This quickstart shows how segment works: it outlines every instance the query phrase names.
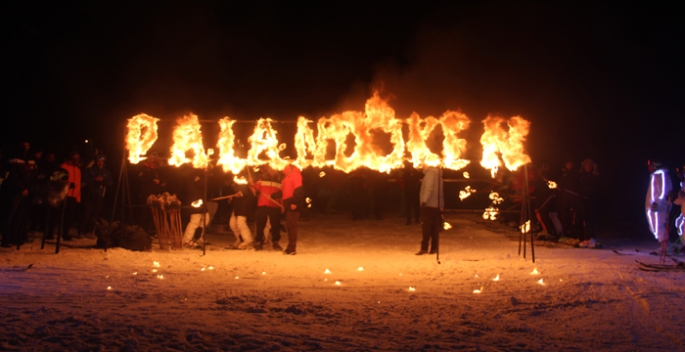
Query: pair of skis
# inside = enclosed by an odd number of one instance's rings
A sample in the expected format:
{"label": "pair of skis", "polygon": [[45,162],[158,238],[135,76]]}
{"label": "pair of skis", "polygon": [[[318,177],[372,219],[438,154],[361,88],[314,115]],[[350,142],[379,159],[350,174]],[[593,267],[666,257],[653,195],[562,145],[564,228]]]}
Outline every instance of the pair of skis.
{"label": "pair of skis", "polygon": [[661,272],[665,271],[670,272],[685,272],[685,262],[681,262],[671,258],[675,263],[674,265],[654,264],[649,264],[635,260],[639,269],[643,271],[652,272]]}
{"label": "pair of skis", "polygon": [[[674,265],[656,264],[650,264],[635,260],[638,268],[643,271],[652,272],[685,272],[685,262],[678,261],[677,259],[670,257],[670,259],[674,261]],[[636,249],[634,253],[628,252],[624,252],[617,250],[613,250],[613,252],[619,255],[643,255],[647,256],[652,255],[657,256],[660,254],[656,251],[652,252],[643,252]]]}

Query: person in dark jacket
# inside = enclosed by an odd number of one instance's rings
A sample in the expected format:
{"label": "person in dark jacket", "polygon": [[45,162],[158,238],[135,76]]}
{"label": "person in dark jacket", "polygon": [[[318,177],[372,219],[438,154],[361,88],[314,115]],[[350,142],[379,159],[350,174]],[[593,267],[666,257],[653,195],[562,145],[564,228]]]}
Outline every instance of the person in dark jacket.
{"label": "person in dark jacket", "polygon": [[5,166],[7,178],[3,180],[0,197],[2,209],[2,239],[0,243],[3,247],[9,247],[22,244],[26,239],[26,229],[30,205],[30,190],[31,174],[35,169],[35,160],[32,160],[29,150],[30,144],[25,141],[8,161]]}
{"label": "person in dark jacket", "polygon": [[410,162],[406,162],[400,179],[403,191],[406,221],[406,225],[411,225],[412,214],[416,224],[420,224],[420,204],[419,195],[422,175],[420,171],[413,167],[413,166]]}
{"label": "person in dark jacket", "polygon": [[95,165],[85,170],[84,175],[84,180],[86,191],[84,197],[84,214],[79,233],[81,234],[92,234],[95,228],[95,220],[100,216],[107,188],[113,185],[111,173],[105,166],[106,156],[102,155],[98,155],[95,159]]}
{"label": "person in dark jacket", "polygon": [[247,219],[254,214],[253,204],[254,200],[254,192],[246,185],[233,184],[235,193],[229,196],[229,200],[232,204],[233,208],[229,222],[229,226],[233,232],[234,236],[236,237],[236,241],[231,248],[236,249],[249,249],[254,247],[254,240],[250,229],[247,223]]}

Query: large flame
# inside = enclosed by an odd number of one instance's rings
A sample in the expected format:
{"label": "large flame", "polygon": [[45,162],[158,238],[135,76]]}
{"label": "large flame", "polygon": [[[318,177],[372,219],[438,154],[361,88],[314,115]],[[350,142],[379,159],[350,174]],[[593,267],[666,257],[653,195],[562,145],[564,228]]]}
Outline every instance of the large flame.
{"label": "large flame", "polygon": [[[217,164],[222,166],[224,171],[236,174],[245,167],[266,164],[279,170],[291,163],[301,169],[311,166],[320,168],[328,166],[347,172],[363,167],[383,172],[402,167],[404,161],[409,161],[416,167],[422,165],[439,166],[458,171],[470,162],[462,158],[468,143],[458,135],[469,127],[471,121],[464,113],[448,110],[438,118],[432,117],[420,118],[416,112],[407,119],[398,119],[386,100],[382,99],[377,91],[373,95],[366,102],[364,111],[346,111],[327,117],[321,117],[316,122],[316,132],[305,117],[298,117],[294,146],[297,155],[292,160],[281,154],[285,152],[286,144],[278,142],[277,133],[270,118],[260,118],[248,140],[251,145],[245,158],[237,157],[235,149],[236,137],[232,129],[236,121],[226,117],[219,120],[220,132],[217,145],[219,153]],[[523,151],[523,143],[528,132],[529,122],[519,117],[513,117],[508,120],[509,130],[505,131],[502,126],[506,122],[503,118],[489,116],[484,120],[485,132],[481,139],[484,151],[481,164],[494,172],[503,164],[512,171],[531,160]],[[179,119],[173,133],[173,144],[169,164],[178,166],[190,162],[197,168],[206,168],[209,162],[209,153],[205,152],[200,126],[197,116],[190,114]],[[130,152],[129,159],[132,163],[137,163],[142,155],[147,152],[157,139],[157,119],[143,114],[130,118],[126,145]],[[441,131],[443,138],[441,153],[431,151],[427,142]],[[406,143],[403,137],[403,126],[406,122],[408,132]],[[331,151],[335,152],[332,159],[327,154]],[[192,157],[186,157],[186,153],[192,153]]]}
{"label": "large flame", "polygon": [[297,122],[297,131],[294,140],[297,156],[296,160],[293,164],[302,170],[311,164],[312,160],[308,159],[308,155],[315,155],[316,149],[316,144],[313,131],[307,124],[313,121],[308,120],[304,117],[300,116]]}
{"label": "large flame", "polygon": [[157,122],[160,119],[144,114],[139,114],[129,119],[127,126],[126,148],[129,150],[129,160],[132,164],[136,164],[141,161],[141,156],[146,154],[147,152],[158,138],[158,129]]}
{"label": "large flame", "polygon": [[[283,169],[288,163],[280,157],[281,148],[279,148],[279,142],[277,138],[277,131],[273,129],[270,118],[260,118],[257,122],[253,134],[247,139],[252,144],[247,156],[247,164],[254,165],[268,164],[273,168],[279,170]],[[266,159],[259,159],[263,152]]]}
{"label": "large flame", "polygon": [[493,178],[502,162],[498,156],[500,154],[505,166],[511,171],[515,170],[531,161],[530,157],[524,152],[523,144],[529,132],[530,122],[518,116],[514,116],[508,120],[509,131],[505,131],[502,125],[506,122],[504,118],[490,115],[483,122],[485,131],[481,138],[481,143],[483,146],[483,157],[480,164],[487,169],[491,170]]}
{"label": "large flame", "polygon": [[174,129],[173,134],[173,144],[171,148],[171,156],[169,160],[170,165],[178,166],[192,161],[185,155],[187,151],[192,150],[194,154],[192,162],[193,167],[198,168],[204,168],[208,166],[209,159],[204,149],[200,124],[197,116],[191,113],[177,120],[177,125]]}
{"label": "large flame", "polygon": [[224,171],[226,172],[230,171],[237,175],[246,164],[245,160],[240,158],[236,157],[234,148],[235,140],[235,134],[233,133],[232,126],[236,122],[228,117],[225,117],[219,121],[220,129],[220,133],[217,145],[219,149],[219,159],[217,162],[218,165],[222,165]]}

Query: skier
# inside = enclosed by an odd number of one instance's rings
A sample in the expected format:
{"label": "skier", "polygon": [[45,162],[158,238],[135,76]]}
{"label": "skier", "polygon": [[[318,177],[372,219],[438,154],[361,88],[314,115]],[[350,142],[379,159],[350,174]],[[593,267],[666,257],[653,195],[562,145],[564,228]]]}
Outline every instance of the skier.
{"label": "skier", "polygon": [[675,225],[682,244],[685,245],[685,164],[681,170],[677,170],[678,176],[681,180],[680,185],[681,187],[674,202],[675,205],[680,205],[681,209],[681,213],[679,217],[675,221]]}
{"label": "skier", "polygon": [[668,242],[668,221],[670,208],[670,204],[667,197],[671,189],[671,181],[666,168],[662,168],[661,162],[652,161],[648,161],[648,169],[650,172],[650,181],[648,190],[646,195],[645,208],[650,230],[661,244],[663,254],[667,250]]}

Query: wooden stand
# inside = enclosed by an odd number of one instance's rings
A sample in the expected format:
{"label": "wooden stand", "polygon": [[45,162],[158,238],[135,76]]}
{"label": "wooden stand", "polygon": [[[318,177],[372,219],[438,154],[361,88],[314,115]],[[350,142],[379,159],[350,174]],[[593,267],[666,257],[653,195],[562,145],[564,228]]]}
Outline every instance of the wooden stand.
{"label": "wooden stand", "polygon": [[150,206],[154,222],[155,227],[159,241],[160,249],[169,250],[169,249],[178,250],[183,250],[182,242],[183,228],[181,222],[180,207],[164,208],[157,206]]}

